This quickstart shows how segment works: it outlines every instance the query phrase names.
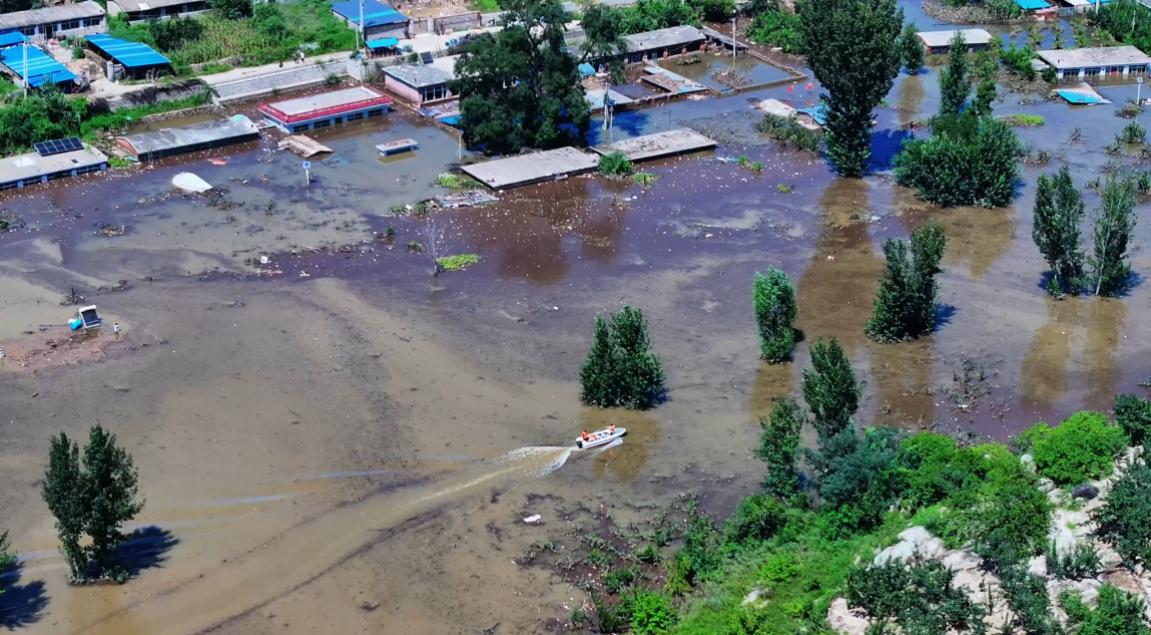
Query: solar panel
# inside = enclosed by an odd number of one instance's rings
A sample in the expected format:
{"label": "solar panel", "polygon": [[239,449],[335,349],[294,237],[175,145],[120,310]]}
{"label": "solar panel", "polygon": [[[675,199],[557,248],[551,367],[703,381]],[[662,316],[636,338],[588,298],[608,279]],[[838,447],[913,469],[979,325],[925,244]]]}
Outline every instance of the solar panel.
{"label": "solar panel", "polygon": [[83,145],[79,138],[73,137],[66,137],[68,138],[57,139],[40,142],[33,144],[36,150],[40,156],[49,156],[83,149]]}

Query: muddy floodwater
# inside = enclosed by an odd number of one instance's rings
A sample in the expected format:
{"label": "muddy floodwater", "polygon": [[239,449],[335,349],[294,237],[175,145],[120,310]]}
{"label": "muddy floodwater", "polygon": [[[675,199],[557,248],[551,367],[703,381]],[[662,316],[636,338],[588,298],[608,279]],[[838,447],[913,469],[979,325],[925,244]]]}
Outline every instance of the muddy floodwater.
{"label": "muddy floodwater", "polygon": [[[0,529],[9,529],[23,566],[6,581],[1,625],[29,633],[157,634],[216,633],[523,633],[560,631],[584,596],[568,583],[515,562],[533,544],[565,530],[556,509],[577,502],[607,510],[622,524],[643,517],[647,505],[691,494],[718,517],[756,484],[762,469],[750,452],[775,398],[795,393],[811,340],[839,337],[866,385],[861,423],[949,430],[1002,439],[1039,420],[1058,420],[1080,408],[1108,408],[1115,392],[1136,391],[1148,375],[1148,292],[1141,278],[1151,272],[1149,206],[1140,203],[1132,263],[1141,280],[1125,298],[1051,300],[1042,289],[1044,264],[1030,237],[1034,178],[1065,161],[1082,187],[1110,162],[1135,166],[1137,157],[1103,152],[1125,121],[1109,106],[1085,109],[1003,93],[995,110],[1043,114],[1045,126],[1019,131],[1026,144],[1053,156],[1047,167],[1026,167],[1016,203],[1004,209],[935,209],[890,182],[889,165],[908,123],[933,113],[939,100],[935,72],[900,78],[877,116],[874,175],[861,180],[834,179],[821,159],[783,150],[755,132],[754,101],[768,97],[814,106],[817,90],[782,87],[617,114],[615,129],[595,132],[597,142],[688,125],[720,142],[716,151],[642,165],[659,179],[648,188],[588,176],[501,193],[497,204],[414,215],[390,210],[446,191],[434,182],[461,154],[454,136],[401,114],[316,135],[336,153],[314,162],[307,185],[298,159],[262,142],[0,195],[0,209],[23,216],[28,226],[0,237],[0,346],[23,346],[72,316],[62,294],[80,294],[106,316],[97,356],[61,366],[48,345],[35,372],[9,357],[0,362]],[[146,505],[124,550],[134,580],[121,586],[70,588],[39,488],[50,435],[60,431],[79,437],[95,422],[113,431],[136,459]],[[643,308],[668,375],[668,401],[647,413],[604,411],[579,405],[578,368],[589,346],[593,317],[625,303]],[[882,269],[882,241],[905,235],[931,218],[943,224],[949,240],[941,282],[942,320],[936,335],[906,344],[875,345],[862,334]],[[779,266],[796,280],[803,338],[793,364],[770,366],[758,362],[750,292],[754,272]],[[625,443],[603,451],[572,451],[578,431],[610,422],[629,428]],[[175,194],[169,180],[181,171],[193,171],[220,190],[209,197]],[[466,271],[432,275],[431,256],[475,252],[481,261]],[[420,142],[415,154],[380,161],[373,145],[405,136]],[[1100,92],[1117,104],[1134,96],[1135,85],[1101,86]],[[764,165],[761,173],[739,166],[739,156]]]}

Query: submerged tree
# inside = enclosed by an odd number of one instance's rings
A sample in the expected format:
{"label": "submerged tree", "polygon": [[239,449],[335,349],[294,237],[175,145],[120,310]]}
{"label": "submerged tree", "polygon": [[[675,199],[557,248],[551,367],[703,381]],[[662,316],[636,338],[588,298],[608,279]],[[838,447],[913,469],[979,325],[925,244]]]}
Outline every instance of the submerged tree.
{"label": "submerged tree", "polygon": [[971,105],[972,114],[978,116],[989,116],[992,111],[992,105],[996,97],[996,86],[999,67],[999,61],[991,49],[979,52],[976,57],[975,72],[977,80],[975,97]]}
{"label": "submerged tree", "polygon": [[1067,166],[1063,166],[1055,175],[1042,175],[1038,178],[1034,212],[1032,238],[1049,266],[1052,276],[1048,289],[1053,295],[1078,292],[1083,282],[1083,255],[1080,245],[1080,227],[1084,214],[1085,207],[1079,192],[1074,186]]}
{"label": "submerged tree", "polygon": [[1135,185],[1129,177],[1108,179],[1101,192],[1102,206],[1093,230],[1094,242],[1093,254],[1088,260],[1090,271],[1090,283],[1096,295],[1113,296],[1126,290],[1132,271],[1127,256],[1127,248],[1132,238],[1135,221],[1134,209],[1136,198]]}
{"label": "submerged tree", "polygon": [[857,411],[863,388],[856,378],[850,363],[837,339],[829,340],[817,340],[811,347],[812,368],[803,370],[802,392],[813,419],[813,424],[822,443],[851,427],[853,414]]}
{"label": "submerged tree", "polygon": [[[62,551],[68,563],[72,581],[78,583],[101,579],[123,580],[126,574],[116,559],[115,550],[125,540],[120,528],[142,510],[143,503],[137,501],[137,473],[130,455],[116,444],[116,438],[98,425],[91,428],[81,465],[79,446],[62,433],[52,438],[48,464],[42,489],[42,495],[54,517]],[[86,535],[88,544],[82,544]]]}
{"label": "submerged tree", "polygon": [[934,330],[936,320],[938,284],[935,279],[947,240],[941,226],[935,222],[931,222],[912,234],[910,250],[904,241],[890,238],[884,245],[886,268],[877,293],[872,316],[865,328],[866,333],[876,341],[891,342],[912,339],[929,334]]}
{"label": "submerged tree", "polygon": [[465,144],[482,146],[493,153],[514,153],[525,147],[546,149],[571,145],[585,145],[590,118],[589,110],[580,82],[576,59],[565,50],[564,31],[569,17],[558,0],[505,0],[501,5],[504,9],[504,29],[494,34],[485,34],[469,42],[457,65],[453,91],[460,95],[461,123]]}
{"label": "submerged tree", "polygon": [[967,56],[967,47],[961,30],[956,32],[951,42],[946,67],[939,71],[940,98],[940,107],[939,114],[943,116],[956,115],[961,112],[970,92],[970,80],[968,76],[969,66]]}
{"label": "submerged tree", "polygon": [[794,286],[785,273],[778,269],[771,267],[766,275],[756,273],[754,284],[754,305],[759,335],[760,352],[762,357],[770,363],[777,363],[787,360],[790,356],[795,344],[795,334],[794,323],[797,311]]}
{"label": "submerged tree", "polygon": [[[8,531],[0,532],[0,575],[1,575],[16,564],[16,555],[9,550],[11,549],[8,538]],[[0,595],[4,592],[3,586],[0,586]]]}
{"label": "submerged tree", "polygon": [[1134,394],[1118,394],[1116,398],[1114,407],[1116,422],[1126,433],[1132,445],[1144,445],[1151,435],[1151,401]]}
{"label": "submerged tree", "polygon": [[634,409],[648,409],[656,403],[664,389],[664,372],[660,361],[651,350],[646,321],[641,311],[625,305],[619,313],[610,316],[609,321],[597,316],[593,344],[588,356],[580,370],[581,398],[584,403],[604,407],[621,406]]}
{"label": "submerged tree", "polygon": [[900,67],[901,57],[897,44],[903,20],[902,12],[894,0],[801,0],[797,6],[808,64],[827,93],[822,97],[827,107],[826,139],[828,158],[841,176],[862,177],[870,156],[871,123],[873,111],[890,90]]}
{"label": "submerged tree", "polygon": [[903,65],[910,74],[917,74],[924,64],[925,58],[925,50],[917,28],[913,22],[908,22],[901,33],[898,44]]}
{"label": "submerged tree", "polygon": [[796,467],[799,445],[799,436],[803,422],[803,415],[797,403],[791,399],[785,399],[776,404],[768,419],[759,419],[762,430],[759,444],[755,451],[756,456],[765,462],[767,468],[763,484],[764,489],[768,494],[785,500],[797,492],[799,483]]}

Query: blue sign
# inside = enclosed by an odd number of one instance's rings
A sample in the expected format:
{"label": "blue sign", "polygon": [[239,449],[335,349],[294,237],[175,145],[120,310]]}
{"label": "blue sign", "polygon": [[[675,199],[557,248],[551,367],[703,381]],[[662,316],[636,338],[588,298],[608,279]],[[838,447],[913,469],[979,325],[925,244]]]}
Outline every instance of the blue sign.
{"label": "blue sign", "polygon": [[305,170],[310,170],[311,166],[311,162],[306,160],[302,162],[302,168]]}

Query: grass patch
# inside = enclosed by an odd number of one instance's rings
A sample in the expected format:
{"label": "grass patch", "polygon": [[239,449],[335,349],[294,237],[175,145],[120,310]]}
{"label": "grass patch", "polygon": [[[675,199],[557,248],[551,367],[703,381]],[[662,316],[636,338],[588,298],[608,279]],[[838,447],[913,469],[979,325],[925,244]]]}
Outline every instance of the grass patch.
{"label": "grass patch", "polygon": [[771,138],[790,148],[811,152],[817,152],[820,145],[820,134],[816,132],[803,127],[797,122],[791,119],[770,114],[766,114],[762,120],[757,124],[757,129]]}
{"label": "grass patch", "polygon": [[1009,125],[1021,127],[1037,127],[1045,124],[1045,119],[1042,115],[1032,114],[1009,114],[1000,119]]}
{"label": "grass patch", "polygon": [[480,258],[477,254],[460,254],[442,257],[435,260],[437,265],[445,271],[461,271],[479,262]]}
{"label": "grass patch", "polygon": [[436,181],[437,185],[452,189],[470,189],[480,186],[479,182],[469,176],[446,172],[438,175]]}
{"label": "grass patch", "polygon": [[484,13],[492,13],[502,11],[498,0],[469,0],[468,7],[470,10],[477,11]]}
{"label": "grass patch", "polygon": [[658,176],[652,173],[642,172],[638,172],[633,175],[633,181],[638,185],[646,187],[651,185],[658,180]]}
{"label": "grass patch", "polygon": [[81,135],[86,139],[91,139],[102,132],[118,132],[126,130],[129,124],[146,116],[197,107],[209,103],[211,97],[209,91],[205,88],[202,92],[182,99],[153,103],[89,116],[81,125]]}
{"label": "grass patch", "polygon": [[624,153],[618,151],[614,151],[602,156],[599,160],[598,167],[600,174],[608,177],[623,178],[633,174],[634,170],[634,166]]}

